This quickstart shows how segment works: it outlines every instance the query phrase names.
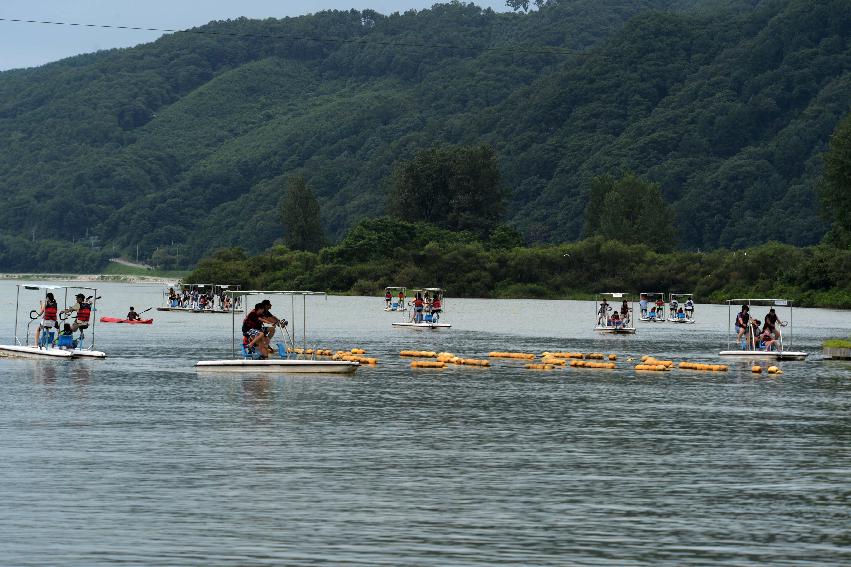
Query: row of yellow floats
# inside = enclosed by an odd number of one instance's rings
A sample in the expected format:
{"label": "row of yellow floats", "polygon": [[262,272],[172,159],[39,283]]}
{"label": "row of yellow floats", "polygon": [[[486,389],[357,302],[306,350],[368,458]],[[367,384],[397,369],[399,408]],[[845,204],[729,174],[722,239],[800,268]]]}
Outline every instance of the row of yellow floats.
{"label": "row of yellow floats", "polygon": [[378,365],[378,359],[364,356],[367,352],[365,349],[355,348],[345,351],[340,350],[336,351],[318,348],[317,349],[287,348],[286,352],[304,355],[311,355],[316,356],[329,357],[333,360],[337,360],[355,362],[365,365]]}
{"label": "row of yellow floats", "polygon": [[[525,363],[524,368],[532,370],[550,370],[568,365],[574,368],[615,369],[616,354],[569,352],[543,352],[541,363]],[[437,360],[416,360],[411,363],[412,368],[444,368],[450,364],[483,367],[490,367],[490,361],[481,359],[467,359],[445,352],[404,350],[399,352],[401,357],[422,358],[433,358]],[[670,360],[659,360],[649,355],[644,355],[634,369],[640,371],[663,372],[672,370],[676,367],[680,369],[710,372],[727,372],[728,365],[697,363],[685,361],[676,364]],[[345,351],[333,351],[329,349],[320,349],[287,348],[287,352],[296,354],[329,357],[335,360],[351,361],[366,365],[378,365],[378,358],[362,356],[368,353],[365,349],[355,348]],[[538,356],[531,353],[493,351],[487,354],[489,358],[497,358],[534,361]],[[768,374],[784,374],[778,366],[769,366],[765,370]],[[761,374],[764,370],[761,365],[755,365],[751,369],[752,373]],[[609,362],[591,362],[600,360]]]}
{"label": "row of yellow floats", "polygon": [[490,361],[478,359],[468,359],[456,356],[455,354],[447,352],[436,353],[429,351],[401,351],[400,356],[406,357],[437,358],[433,361],[429,360],[416,360],[411,362],[411,368],[445,368],[450,364],[483,367],[490,367]]}

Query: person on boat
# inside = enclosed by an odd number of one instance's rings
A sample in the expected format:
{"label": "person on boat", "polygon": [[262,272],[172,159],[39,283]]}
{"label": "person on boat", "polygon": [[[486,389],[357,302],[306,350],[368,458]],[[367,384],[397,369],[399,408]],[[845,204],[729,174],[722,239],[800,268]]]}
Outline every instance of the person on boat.
{"label": "person on boat", "polygon": [[421,293],[417,293],[413,302],[414,309],[415,315],[415,322],[420,323],[423,319],[423,315],[425,303]]}
{"label": "person on boat", "polygon": [[639,302],[640,312],[642,318],[647,318],[648,312],[648,300],[646,294],[641,294]]}
{"label": "person on boat", "polygon": [[172,309],[179,306],[179,298],[173,287],[169,287],[168,294],[169,305]]}
{"label": "person on boat", "polygon": [[771,308],[765,316],[764,320],[766,325],[771,325],[772,329],[776,336],[779,334],[776,328],[778,325],[782,327],[786,326],[779,318],[774,308]]}
{"label": "person on boat", "polygon": [[40,303],[39,314],[42,319],[35,332],[35,344],[39,345],[40,336],[42,331],[47,332],[54,328],[59,330],[58,315],[58,306],[53,294],[49,292],[47,292],[44,300]]}
{"label": "person on boat", "polygon": [[651,321],[655,321],[657,317],[656,307],[652,306],[649,311],[647,315],[648,319]]}
{"label": "person on boat", "polygon": [[681,307],[676,311],[676,316],[678,320],[682,321],[686,320],[686,315],[683,308]]}
{"label": "person on boat", "polygon": [[400,291],[398,295],[399,305],[401,309],[405,304],[405,295],[404,291]]}
{"label": "person on boat", "polygon": [[694,312],[694,303],[692,298],[688,298],[685,304],[685,314],[688,319],[689,319],[693,318]]}
{"label": "person on boat", "polygon": [[270,311],[272,305],[270,299],[264,299],[261,303],[264,309],[264,311],[261,316],[264,323],[269,326],[264,326],[264,331],[266,335],[267,341],[272,341],[271,340],[275,333],[276,328],[279,326],[284,327],[289,323],[286,320],[277,318]]}
{"label": "person on boat", "polygon": [[387,288],[385,295],[386,309],[390,309],[391,307],[392,295],[391,291]]}
{"label": "person on boat", "polygon": [[92,305],[87,299],[84,294],[80,293],[75,296],[76,303],[73,305],[63,310],[62,313],[75,313],[75,320],[71,326],[73,331],[83,330],[88,328],[92,312]]}
{"label": "person on boat", "polygon": [[676,317],[679,307],[679,303],[677,299],[672,297],[670,300],[669,307],[669,312],[672,316]]}
{"label": "person on boat", "polygon": [[608,303],[606,298],[603,298],[600,304],[598,312],[598,325],[602,326],[606,326],[608,322],[609,318],[609,312],[612,308]]}
{"label": "person on boat", "polygon": [[748,328],[748,333],[747,342],[749,350],[758,350],[760,344],[762,331],[761,327],[762,323],[759,319],[751,318]]}
{"label": "person on boat", "polygon": [[441,299],[439,295],[435,295],[435,296],[431,304],[431,308],[432,318],[433,322],[437,322],[442,311],[442,303]]}
{"label": "person on boat", "polygon": [[621,306],[620,311],[620,317],[624,324],[628,323],[629,317],[629,312],[630,310],[628,302],[626,299],[624,299]]}
{"label": "person on boat", "polygon": [[775,332],[775,328],[766,321],[759,336],[759,347],[766,351],[770,351],[774,350],[774,346],[777,341]]}
{"label": "person on boat", "polygon": [[134,307],[132,306],[131,306],[126,318],[127,320],[132,321],[136,321],[141,319],[140,315],[136,312]]}
{"label": "person on boat", "polygon": [[268,358],[269,352],[269,344],[268,339],[264,331],[263,321],[266,311],[265,305],[261,302],[256,304],[253,309],[248,312],[243,320],[242,331],[244,338],[243,343],[248,351],[255,349],[259,352],[261,358]]}
{"label": "person on boat", "polygon": [[664,318],[664,311],[665,303],[662,297],[659,297],[655,302],[657,317],[660,318]]}
{"label": "person on boat", "polygon": [[749,325],[748,325],[750,317],[749,312],[749,307],[746,305],[742,305],[741,311],[737,314],[734,327],[737,333],[737,342],[742,343],[742,337],[749,331]]}
{"label": "person on boat", "polygon": [[612,315],[608,322],[610,326],[617,328],[621,328],[623,326],[623,322],[618,311],[614,311]]}

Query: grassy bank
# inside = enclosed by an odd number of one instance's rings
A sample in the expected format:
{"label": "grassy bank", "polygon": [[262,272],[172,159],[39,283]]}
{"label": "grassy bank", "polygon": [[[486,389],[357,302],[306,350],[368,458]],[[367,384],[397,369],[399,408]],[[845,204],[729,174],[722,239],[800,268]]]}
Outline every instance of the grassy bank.
{"label": "grassy bank", "polygon": [[136,267],[110,262],[102,271],[102,275],[131,276],[142,276],[163,279],[168,279],[176,281],[186,277],[190,272],[187,270],[159,270]]}
{"label": "grassy bank", "polygon": [[823,348],[851,349],[851,339],[831,339],[823,342]]}

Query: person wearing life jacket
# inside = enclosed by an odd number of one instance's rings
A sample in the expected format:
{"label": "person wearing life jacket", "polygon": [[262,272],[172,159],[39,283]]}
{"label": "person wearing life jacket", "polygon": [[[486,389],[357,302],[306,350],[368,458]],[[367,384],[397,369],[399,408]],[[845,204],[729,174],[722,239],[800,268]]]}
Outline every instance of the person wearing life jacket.
{"label": "person wearing life jacket", "polygon": [[58,310],[57,303],[52,293],[48,292],[40,305],[39,314],[42,318],[40,323],[35,332],[35,345],[39,344],[40,335],[42,331],[49,332],[49,330],[54,328],[59,329],[58,316]]}
{"label": "person wearing life jacket", "polygon": [[392,295],[391,291],[387,288],[385,295],[386,308],[389,309],[391,306]]}
{"label": "person wearing life jacket", "polygon": [[136,312],[135,311],[135,307],[131,306],[126,318],[130,321],[136,321],[141,319],[140,315]]}
{"label": "person wearing life jacket", "polygon": [[269,344],[275,333],[275,331],[278,326],[284,327],[288,325],[288,322],[284,319],[280,319],[273,315],[270,311],[272,304],[269,299],[264,299],[261,303],[264,310],[261,316],[261,318],[264,324],[264,331],[267,341]]}
{"label": "person wearing life jacket", "polygon": [[685,308],[685,313],[687,318],[689,319],[693,318],[694,312],[694,304],[693,300],[690,298],[686,301]]}
{"label": "person wearing life jacket", "polygon": [[92,313],[92,304],[86,300],[85,294],[77,294],[75,297],[77,303],[61,311],[64,313],[75,313],[75,319],[72,325],[72,330],[75,331],[88,328]]}
{"label": "person wearing life jacket", "polygon": [[422,322],[423,318],[423,314],[425,303],[421,294],[417,293],[413,303],[415,315],[415,322]]}
{"label": "person wearing life jacket", "polygon": [[259,351],[261,358],[268,358],[269,351],[267,338],[263,331],[263,316],[266,311],[263,303],[257,303],[252,310],[249,311],[244,318],[242,326],[242,331],[244,338],[243,343],[246,349],[250,351],[255,348]]}

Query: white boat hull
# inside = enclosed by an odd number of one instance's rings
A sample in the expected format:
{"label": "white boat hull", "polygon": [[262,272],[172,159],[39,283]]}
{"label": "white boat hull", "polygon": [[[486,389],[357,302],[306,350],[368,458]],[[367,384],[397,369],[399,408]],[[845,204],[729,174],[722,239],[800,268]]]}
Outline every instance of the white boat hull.
{"label": "white boat hull", "polygon": [[679,324],[694,324],[696,321],[693,319],[668,319],[668,322]]}
{"label": "white boat hull", "polygon": [[636,329],[631,327],[621,328],[599,326],[595,327],[595,331],[604,334],[636,334]]}
{"label": "white boat hull", "polygon": [[30,346],[6,345],[0,345],[0,354],[11,357],[28,358],[40,358],[69,359],[74,358],[73,351],[54,348],[41,348]]}
{"label": "white boat hull", "polygon": [[805,360],[810,353],[798,351],[777,351],[730,350],[718,352],[720,356],[727,356],[741,358],[759,358],[781,360]]}
{"label": "white boat hull", "polygon": [[667,320],[663,318],[645,318],[643,317],[638,319],[642,322],[649,322],[653,323],[655,322],[659,322],[663,323]]}
{"label": "white boat hull", "polygon": [[73,353],[74,357],[94,358],[101,359],[105,359],[107,355],[103,352],[86,349],[75,349],[71,351],[66,351]]}
{"label": "white boat hull", "polygon": [[196,370],[201,371],[266,373],[327,373],[342,374],[355,372],[360,365],[356,362],[317,360],[286,360],[282,359],[252,360],[229,359],[222,360],[199,361],[196,365]]}
{"label": "white boat hull", "polygon": [[422,322],[418,323],[410,322],[399,322],[395,323],[392,323],[392,326],[398,327],[402,327],[422,329],[436,329],[451,328],[451,324],[445,323],[432,323]]}

